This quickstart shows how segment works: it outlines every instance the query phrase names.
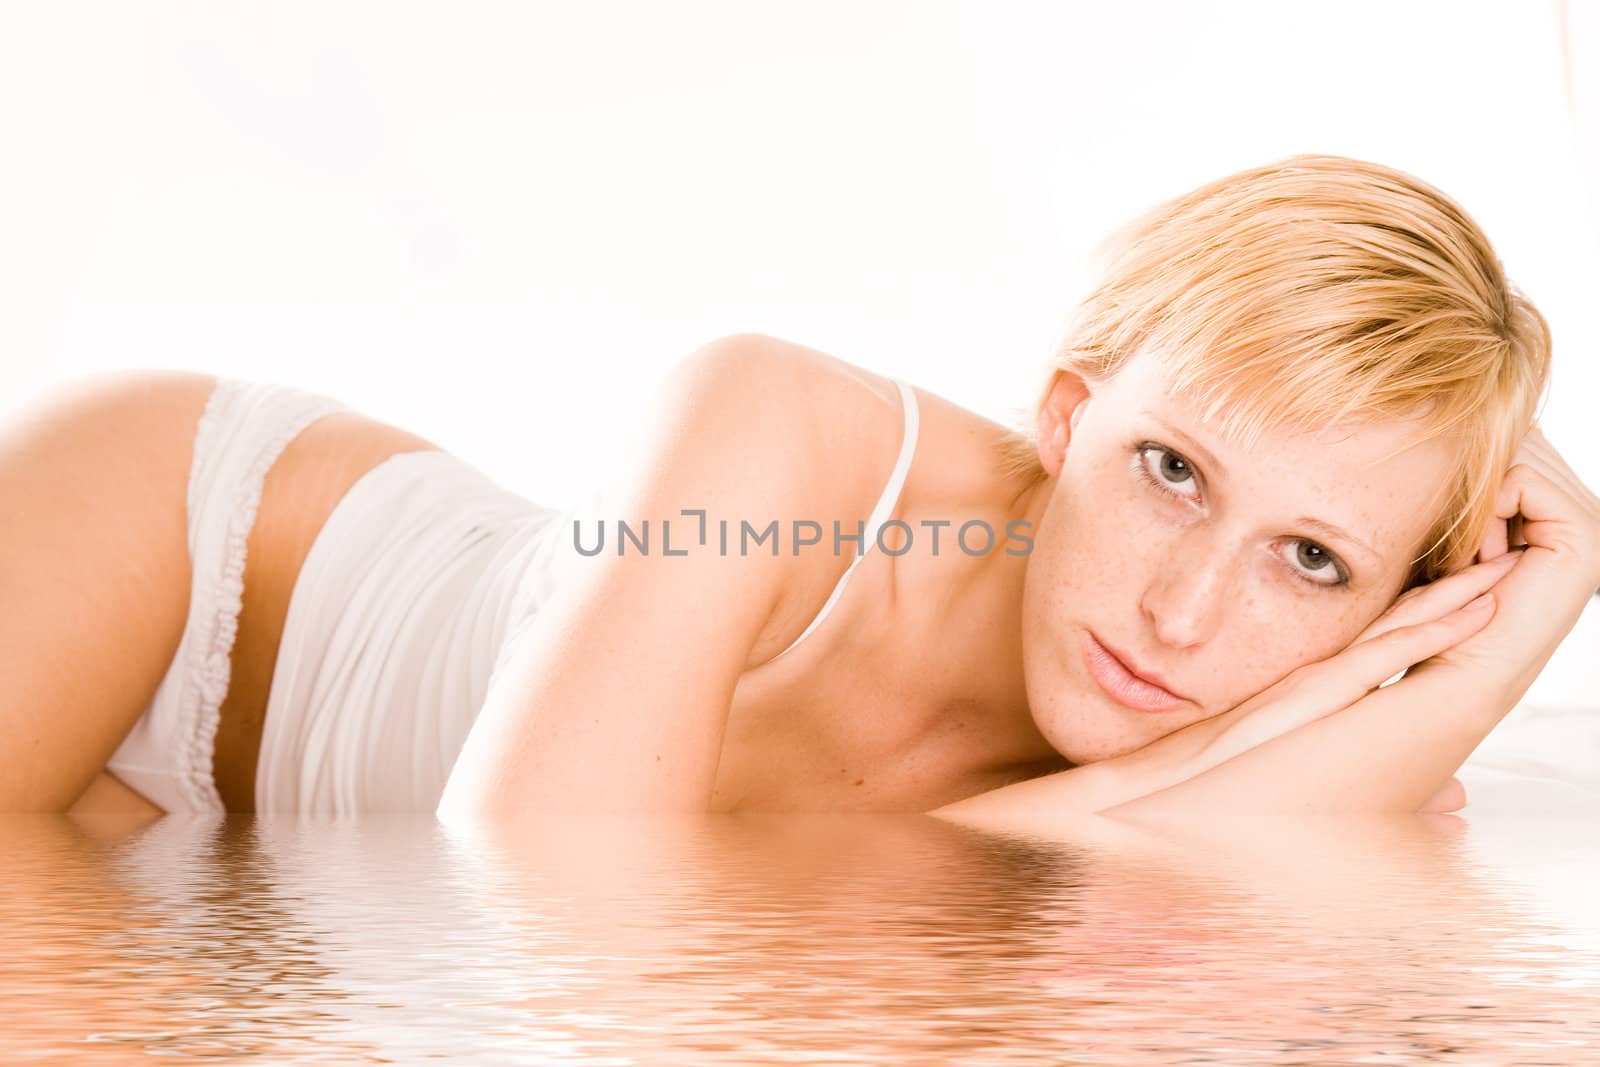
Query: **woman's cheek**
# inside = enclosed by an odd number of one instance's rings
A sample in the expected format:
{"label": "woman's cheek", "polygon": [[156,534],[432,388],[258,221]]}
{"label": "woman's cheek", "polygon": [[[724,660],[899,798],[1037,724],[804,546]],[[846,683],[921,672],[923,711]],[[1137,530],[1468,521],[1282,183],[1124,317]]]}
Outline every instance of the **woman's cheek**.
{"label": "woman's cheek", "polygon": [[1064,516],[1068,533],[1067,542],[1078,564],[1091,566],[1098,578],[1108,573],[1130,575],[1134,565],[1158,561],[1175,549],[1177,528],[1173,521],[1170,504],[1149,498],[1150,490],[1133,482],[1129,474],[1101,469],[1098,479],[1077,489]]}
{"label": "woman's cheek", "polygon": [[1249,636],[1239,643],[1234,661],[1239,669],[1233,681],[1239,693],[1235,704],[1243,702],[1299,667],[1331,658],[1348,645],[1366,625],[1366,608],[1349,603],[1328,605],[1341,594],[1317,591],[1311,597],[1290,592],[1280,596],[1257,595],[1240,601],[1245,616],[1239,620]]}

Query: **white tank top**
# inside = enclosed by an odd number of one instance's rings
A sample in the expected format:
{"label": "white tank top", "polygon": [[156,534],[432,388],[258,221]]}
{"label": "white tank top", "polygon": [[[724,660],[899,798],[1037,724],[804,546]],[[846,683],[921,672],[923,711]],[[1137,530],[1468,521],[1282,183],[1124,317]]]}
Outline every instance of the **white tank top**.
{"label": "white tank top", "polygon": [[851,575],[877,541],[879,531],[889,519],[898,501],[914,455],[919,429],[919,410],[914,390],[898,379],[894,379],[903,403],[903,435],[898,457],[887,482],[865,524],[864,543],[844,573],[838,580],[821,609],[797,638],[769,663],[790,652],[817,628],[840,598]]}

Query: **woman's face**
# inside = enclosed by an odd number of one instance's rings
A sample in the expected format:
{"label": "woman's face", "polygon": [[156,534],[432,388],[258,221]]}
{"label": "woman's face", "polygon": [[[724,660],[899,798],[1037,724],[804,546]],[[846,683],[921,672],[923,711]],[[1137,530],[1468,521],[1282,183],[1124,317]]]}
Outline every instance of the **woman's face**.
{"label": "woman's face", "polygon": [[[1169,395],[1157,361],[1137,356],[1110,381],[1092,385],[1066,372],[1060,376],[1040,416],[1040,454],[1052,480],[1027,565],[1023,601],[1024,665],[1031,713],[1043,736],[1067,759],[1080,764],[1127,753],[1183,726],[1228,711],[1302,665],[1338,653],[1394,600],[1436,517],[1451,464],[1449,447],[1442,439],[1415,445],[1417,423],[1386,423],[1297,435],[1271,431],[1249,452],[1213,434],[1186,402]],[[1138,673],[1157,679],[1182,702],[1161,710],[1139,710],[1112,697],[1097,681],[1085,643],[1087,633]]]}

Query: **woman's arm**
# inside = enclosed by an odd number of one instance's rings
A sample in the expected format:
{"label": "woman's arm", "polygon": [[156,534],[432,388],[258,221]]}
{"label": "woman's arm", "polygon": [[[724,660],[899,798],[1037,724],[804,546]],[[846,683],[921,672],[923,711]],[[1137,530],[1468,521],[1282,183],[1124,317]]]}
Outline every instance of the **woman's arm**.
{"label": "woman's arm", "polygon": [[[1488,623],[1488,613],[1470,606],[1506,572],[1515,555],[1509,553],[1498,561],[1479,564],[1406,593],[1344,650],[1329,659],[1301,667],[1233,709],[1170,733],[1131,753],[1014,784],[940,808],[936,814],[972,823],[1049,832],[1067,815],[1099,813],[1188,780],[1280,735],[1344,709],[1398,674],[1461,643]],[[1460,784],[1451,782],[1428,799],[1421,810],[1452,810],[1460,805]]]}
{"label": "woman's arm", "polygon": [[1508,691],[1503,680],[1486,671],[1458,668],[1433,672],[1418,671],[1343,710],[1280,735],[1179,784],[1105,809],[1105,814],[1135,817],[1187,811],[1301,813],[1418,811],[1515,705],[1518,695]]}
{"label": "woman's arm", "polygon": [[[719,517],[756,526],[817,510],[807,496],[820,481],[808,472],[816,461],[812,414],[795,394],[803,370],[771,339],[742,334],[715,342],[688,358],[669,378],[653,425],[636,439],[640,449],[627,485],[609,497],[605,551],[586,559],[575,556],[555,595],[538,610],[497,675],[450,776],[440,806],[440,814],[477,815],[525,810],[704,810],[710,798],[732,694],[742,670],[800,559],[767,546],[722,554],[714,524]],[[624,518],[637,534],[649,520],[649,552],[630,543],[620,556],[615,520]],[[699,544],[700,522],[682,509],[708,509],[708,537]],[[669,556],[661,520],[671,520]],[[583,542],[592,545],[598,531],[586,527]]]}

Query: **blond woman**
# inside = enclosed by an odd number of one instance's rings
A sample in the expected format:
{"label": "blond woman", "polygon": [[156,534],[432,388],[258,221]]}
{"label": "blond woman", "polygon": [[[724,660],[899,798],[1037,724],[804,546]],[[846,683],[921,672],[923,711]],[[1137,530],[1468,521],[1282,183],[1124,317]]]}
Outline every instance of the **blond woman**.
{"label": "blond woman", "polygon": [[13,809],[347,812],[438,809],[453,818],[492,819],[534,811],[897,810],[1024,827],[1080,813],[1450,809],[1462,803],[1452,772],[1522,695],[1600,583],[1600,504],[1534,427],[1549,371],[1549,332],[1460,207],[1416,178],[1356,159],[1301,156],[1214,181],[1129,226],[1052,360],[1028,427],[1006,428],[933,394],[789,342],[746,334],[711,342],[675,369],[631,470],[600,510],[560,512],[516,498],[431,443],[300,390],[198,375],[151,373],[85,383],[41,404],[0,438],[0,499],[6,500],[0,805]]}

